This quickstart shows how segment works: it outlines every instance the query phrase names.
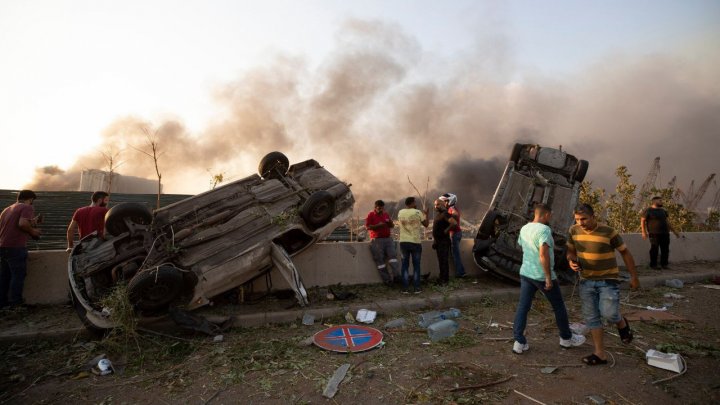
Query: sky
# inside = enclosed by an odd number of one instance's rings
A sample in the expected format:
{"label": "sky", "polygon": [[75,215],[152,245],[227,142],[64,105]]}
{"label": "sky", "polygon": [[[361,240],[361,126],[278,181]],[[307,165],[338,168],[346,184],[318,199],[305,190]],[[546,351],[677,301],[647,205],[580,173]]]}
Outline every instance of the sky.
{"label": "sky", "polygon": [[[252,174],[264,153],[282,149],[293,162],[313,157],[354,185],[357,192],[396,198],[392,191],[409,192],[407,176],[435,190],[468,187],[473,171],[500,165],[515,141],[566,146],[566,150],[592,162],[588,177],[603,186],[611,188],[614,168],[624,163],[640,182],[657,156],[662,156],[660,182],[677,175],[681,187],[720,169],[714,155],[720,148],[720,32],[720,1],[520,1],[228,1],[134,1],[0,0],[0,189],[42,188],[73,188],[79,169],[105,169],[101,151],[118,153],[121,173],[153,178],[153,170],[137,150],[146,148],[143,127],[160,140],[166,193],[197,193],[207,189],[211,174],[223,172],[230,180]],[[479,179],[490,190],[496,180]]]}

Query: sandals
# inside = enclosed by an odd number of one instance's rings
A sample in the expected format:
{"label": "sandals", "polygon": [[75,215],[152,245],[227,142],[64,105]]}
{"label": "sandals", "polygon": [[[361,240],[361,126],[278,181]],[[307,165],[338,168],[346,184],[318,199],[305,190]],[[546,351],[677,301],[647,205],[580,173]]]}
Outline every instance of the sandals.
{"label": "sandals", "polygon": [[618,328],[618,332],[621,340],[624,344],[628,344],[632,342],[633,338],[633,334],[631,329],[630,328],[629,323],[625,317],[623,317],[624,322],[625,320],[626,326],[623,328]]}
{"label": "sandals", "polygon": [[586,356],[582,358],[583,363],[584,363],[591,366],[599,365],[603,365],[608,363],[607,360],[603,360],[593,353],[593,354]]}

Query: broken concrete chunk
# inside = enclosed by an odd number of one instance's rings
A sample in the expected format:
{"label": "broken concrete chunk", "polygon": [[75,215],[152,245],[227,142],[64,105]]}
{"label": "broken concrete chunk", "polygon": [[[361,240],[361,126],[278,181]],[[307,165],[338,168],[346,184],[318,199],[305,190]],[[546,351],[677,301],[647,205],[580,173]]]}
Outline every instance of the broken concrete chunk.
{"label": "broken concrete chunk", "polygon": [[322,395],[328,398],[333,398],[336,393],[337,393],[339,385],[345,377],[345,376],[351,365],[348,363],[346,363],[338,367],[329,381]]}
{"label": "broken concrete chunk", "polygon": [[540,370],[542,374],[551,374],[557,370],[559,368],[555,367],[545,367]]}
{"label": "broken concrete chunk", "polygon": [[678,289],[683,288],[684,284],[682,280],[678,279],[667,279],[669,280],[665,280],[665,285],[672,288],[676,288]]}

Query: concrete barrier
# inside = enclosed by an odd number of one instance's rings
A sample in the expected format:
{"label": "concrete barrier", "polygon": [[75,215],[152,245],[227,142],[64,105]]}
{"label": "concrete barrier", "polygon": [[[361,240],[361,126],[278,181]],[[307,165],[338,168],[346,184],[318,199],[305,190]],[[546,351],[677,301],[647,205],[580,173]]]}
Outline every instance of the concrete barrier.
{"label": "concrete barrier", "polygon": [[[293,258],[306,287],[325,286],[341,283],[345,285],[381,283],[381,279],[371,258],[368,242],[333,242],[316,244]],[[30,251],[24,296],[28,303],[41,304],[57,304],[67,302],[68,298],[67,263],[67,253],[63,251]],[[699,232],[683,234],[679,239],[672,237],[670,248],[670,262],[707,261],[720,261],[720,233]],[[642,239],[640,234],[624,234],[623,238],[639,266],[649,263],[649,242]],[[438,269],[435,251],[431,249],[431,241],[423,241],[422,272],[437,276]],[[461,251],[466,272],[470,275],[480,272],[472,258],[473,239],[463,239],[461,246]],[[270,275],[273,287],[279,289],[288,288],[287,284],[277,271],[272,271]],[[265,280],[257,280],[255,290],[262,291],[265,287]],[[450,275],[454,272],[451,259]],[[622,264],[621,259],[618,254],[618,262]]]}

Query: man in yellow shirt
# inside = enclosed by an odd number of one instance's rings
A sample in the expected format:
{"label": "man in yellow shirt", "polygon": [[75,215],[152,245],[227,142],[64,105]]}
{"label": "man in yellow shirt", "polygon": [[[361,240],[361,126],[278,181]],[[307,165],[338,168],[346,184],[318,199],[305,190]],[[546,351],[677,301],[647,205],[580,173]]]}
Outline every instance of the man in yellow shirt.
{"label": "man in yellow shirt", "polygon": [[405,201],[406,208],[400,210],[398,214],[398,221],[400,225],[400,231],[399,238],[402,257],[401,271],[403,286],[403,293],[409,293],[409,262],[412,257],[413,269],[413,276],[414,292],[417,294],[421,292],[420,286],[421,260],[422,247],[421,243],[422,227],[428,227],[428,214],[427,210],[421,211],[416,208],[416,202],[414,197],[408,197]]}

